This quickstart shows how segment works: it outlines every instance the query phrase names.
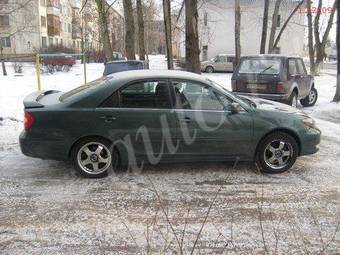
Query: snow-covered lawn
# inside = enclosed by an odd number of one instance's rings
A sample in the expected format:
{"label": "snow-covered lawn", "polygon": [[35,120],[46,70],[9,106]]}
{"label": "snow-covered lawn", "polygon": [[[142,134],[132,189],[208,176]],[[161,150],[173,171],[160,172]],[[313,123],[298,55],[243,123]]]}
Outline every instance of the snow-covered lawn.
{"label": "snow-covered lawn", "polygon": [[[79,178],[68,163],[29,158],[22,155],[18,145],[18,136],[22,128],[23,109],[22,100],[28,94],[36,90],[36,79],[33,64],[25,64],[23,76],[15,76],[12,67],[8,65],[8,77],[0,76],[0,254],[146,254],[149,246],[154,254],[160,254],[163,249],[170,247],[164,254],[174,254],[174,250],[179,250],[175,237],[162,210],[162,205],[168,213],[168,218],[180,239],[184,233],[183,249],[185,254],[190,253],[209,206],[218,188],[222,188],[211,209],[197,246],[196,254],[219,254],[225,246],[224,254],[274,254],[277,246],[276,254],[338,254],[340,250],[339,220],[340,210],[340,105],[330,102],[334,94],[336,76],[332,73],[316,77],[316,86],[319,92],[319,101],[314,107],[302,109],[315,117],[323,133],[323,137],[319,153],[310,156],[299,158],[291,171],[278,175],[259,175],[252,164],[245,163],[239,164],[234,169],[233,164],[217,163],[181,164],[146,166],[142,174],[110,174],[108,178],[97,180]],[[42,89],[69,90],[83,83],[83,69],[79,63],[69,72],[42,76]],[[88,81],[99,78],[103,73],[104,64],[88,64]],[[203,74],[230,89],[230,73]],[[165,56],[150,56],[150,68],[166,68]],[[160,195],[161,203],[154,194],[154,186]]]}

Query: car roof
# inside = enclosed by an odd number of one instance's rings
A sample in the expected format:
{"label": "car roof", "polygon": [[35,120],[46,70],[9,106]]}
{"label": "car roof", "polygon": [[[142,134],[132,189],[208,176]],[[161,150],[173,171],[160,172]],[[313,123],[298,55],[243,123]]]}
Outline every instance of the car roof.
{"label": "car roof", "polygon": [[147,70],[145,69],[141,70],[135,70],[119,72],[107,75],[110,80],[119,80],[130,81],[142,79],[150,79],[173,78],[186,80],[185,79],[193,80],[201,82],[206,82],[207,78],[201,75],[194,73],[184,71],[172,70]]}
{"label": "car roof", "polygon": [[110,64],[121,63],[144,63],[144,61],[138,60],[116,60],[112,61],[106,62],[106,64]]}

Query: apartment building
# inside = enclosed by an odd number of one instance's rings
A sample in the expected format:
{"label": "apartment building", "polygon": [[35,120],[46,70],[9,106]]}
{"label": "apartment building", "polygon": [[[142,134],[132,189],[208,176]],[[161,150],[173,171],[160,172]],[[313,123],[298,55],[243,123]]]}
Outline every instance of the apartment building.
{"label": "apartment building", "polygon": [[[80,52],[82,47],[81,43],[82,31],[82,27],[84,32],[84,42],[87,50],[93,49],[97,50],[101,48],[101,43],[99,30],[100,28],[97,9],[94,0],[89,0],[82,14],[79,13],[82,0],[0,0],[0,45],[3,55],[26,55],[35,53],[52,46],[63,46],[74,50]],[[120,50],[123,46],[122,44],[124,29],[123,17],[111,7],[108,6],[109,31],[115,50]]]}

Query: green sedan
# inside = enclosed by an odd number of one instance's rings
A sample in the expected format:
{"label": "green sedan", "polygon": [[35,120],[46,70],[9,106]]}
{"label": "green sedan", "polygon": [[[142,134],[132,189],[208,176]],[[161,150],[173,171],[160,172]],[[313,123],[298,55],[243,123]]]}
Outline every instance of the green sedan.
{"label": "green sedan", "polygon": [[101,78],[65,93],[52,90],[34,92],[24,99],[25,115],[24,130],[20,135],[20,146],[23,154],[32,157],[59,160],[72,160],[77,171],[85,177],[99,177],[106,176],[109,170],[122,165],[132,169],[141,169],[145,163],[204,161],[254,161],[264,173],[281,173],[291,168],[299,156],[317,153],[321,133],[311,118],[301,111],[286,105],[266,100],[236,96],[220,85],[200,75],[179,71],[138,70],[118,73]]}

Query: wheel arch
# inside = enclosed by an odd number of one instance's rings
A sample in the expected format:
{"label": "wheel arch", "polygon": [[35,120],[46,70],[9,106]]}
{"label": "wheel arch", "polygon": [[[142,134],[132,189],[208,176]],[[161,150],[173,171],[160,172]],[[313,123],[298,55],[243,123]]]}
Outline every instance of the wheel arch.
{"label": "wheel arch", "polygon": [[256,154],[257,156],[258,149],[262,141],[267,137],[272,134],[277,132],[281,132],[286,133],[294,138],[297,143],[298,147],[298,155],[300,155],[301,151],[301,140],[297,133],[294,131],[290,129],[286,128],[278,128],[271,130],[263,135],[259,140],[256,145],[254,156],[254,159],[256,159]]}
{"label": "wheel arch", "polygon": [[205,70],[206,72],[209,67],[212,68],[213,71],[215,71],[215,68],[211,65],[207,65],[204,70]]}

